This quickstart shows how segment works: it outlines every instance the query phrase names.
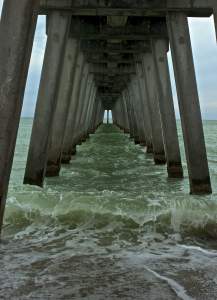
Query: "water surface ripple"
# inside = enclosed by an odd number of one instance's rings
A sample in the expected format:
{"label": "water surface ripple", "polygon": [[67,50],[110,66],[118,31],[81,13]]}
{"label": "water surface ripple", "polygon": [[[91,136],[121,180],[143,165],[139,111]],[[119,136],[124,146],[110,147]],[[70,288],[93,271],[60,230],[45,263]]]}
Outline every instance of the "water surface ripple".
{"label": "water surface ripple", "polygon": [[21,123],[8,196],[3,237],[0,247],[0,299],[58,299],[86,299],[90,300],[117,299],[168,299],[217,299],[217,137],[217,122],[205,122],[205,130],[209,161],[214,193],[208,196],[189,196],[189,190],[186,165],[180,127],[179,132],[185,176],[185,180],[168,180],[165,167],[154,165],[152,157],[146,154],[143,148],[134,144],[129,137],[113,126],[104,125],[84,144],[78,147],[78,152],[69,165],[62,168],[61,177],[47,179],[44,189],[30,186],[23,186],[22,183],[32,123],[32,119],[23,119]]}

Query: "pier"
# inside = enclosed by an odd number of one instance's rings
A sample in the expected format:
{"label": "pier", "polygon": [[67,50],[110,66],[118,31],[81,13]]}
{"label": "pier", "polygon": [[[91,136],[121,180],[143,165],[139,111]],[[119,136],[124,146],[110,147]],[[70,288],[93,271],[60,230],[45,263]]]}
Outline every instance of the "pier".
{"label": "pier", "polygon": [[212,192],[195,71],[187,17],[209,17],[214,14],[215,25],[217,34],[217,0],[137,0],[4,0],[0,25],[0,228],[2,227],[7,195],[28,72],[38,15],[46,15],[46,25],[47,41],[28,155],[24,180],[24,184],[43,186],[46,177],[59,176],[62,164],[68,164],[76,153],[76,147],[87,140],[103,122],[106,111],[109,124],[109,110],[112,114],[113,124],[121,129],[149,153],[153,155],[153,163],[167,168],[168,178],[182,179],[183,174],[167,54],[171,48],[182,128],[191,194],[202,195]]}

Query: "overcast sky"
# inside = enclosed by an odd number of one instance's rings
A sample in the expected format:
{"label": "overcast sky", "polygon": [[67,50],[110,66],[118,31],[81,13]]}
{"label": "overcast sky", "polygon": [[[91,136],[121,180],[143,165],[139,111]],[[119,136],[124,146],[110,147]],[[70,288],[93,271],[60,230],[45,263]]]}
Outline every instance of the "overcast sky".
{"label": "overcast sky", "polygon": [[[189,19],[195,65],[198,87],[203,118],[208,119],[217,119],[217,48],[213,18],[205,19],[198,19]],[[41,70],[46,42],[45,27],[45,17],[40,16],[38,20],[30,67],[26,89],[23,109],[22,116],[29,117],[33,116],[39,83]],[[176,111],[178,116],[178,108],[175,84],[172,68],[171,56],[169,53],[169,59],[174,97]],[[0,0],[0,13],[1,9],[3,0]]]}

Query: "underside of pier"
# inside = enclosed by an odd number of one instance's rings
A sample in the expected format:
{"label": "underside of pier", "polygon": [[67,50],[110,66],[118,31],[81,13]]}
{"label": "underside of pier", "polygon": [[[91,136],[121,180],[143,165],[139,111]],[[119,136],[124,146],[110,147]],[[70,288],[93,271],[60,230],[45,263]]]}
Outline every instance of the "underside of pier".
{"label": "underside of pier", "polygon": [[120,128],[152,155],[155,164],[166,165],[169,178],[183,178],[183,173],[167,55],[170,46],[172,56],[185,149],[191,194],[211,194],[211,186],[195,72],[187,17],[209,17],[214,14],[217,29],[217,5],[215,0],[99,0],[4,0],[0,28],[0,207],[0,228],[2,224],[9,181],[11,171],[27,76],[38,15],[46,15],[46,25],[47,41],[27,162],[24,183],[43,187],[45,176],[59,176],[62,164],[67,164],[76,153],[76,146],[84,142],[98,127],[103,122],[105,111],[111,111],[114,124]]}

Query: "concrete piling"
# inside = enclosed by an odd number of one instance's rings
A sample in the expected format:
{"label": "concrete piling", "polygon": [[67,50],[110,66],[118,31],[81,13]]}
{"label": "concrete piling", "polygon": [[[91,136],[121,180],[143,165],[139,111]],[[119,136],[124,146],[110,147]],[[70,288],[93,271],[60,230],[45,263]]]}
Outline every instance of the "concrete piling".
{"label": "concrete piling", "polygon": [[163,131],[165,149],[167,161],[167,166],[168,176],[171,178],[183,178],[183,172],[181,160],[181,156],[179,146],[178,135],[175,116],[175,111],[173,102],[173,98],[171,84],[169,70],[167,55],[168,47],[168,39],[152,39],[152,46],[154,61],[156,78],[156,82],[158,83],[159,94],[158,101],[162,127]]}
{"label": "concrete piling", "polygon": [[187,18],[186,14],[181,12],[168,13],[167,18],[167,22],[170,42],[173,62],[177,89],[179,106],[184,139],[185,149],[189,175],[190,185],[190,192],[193,194],[207,194],[212,192],[205,144],[199,100],[192,52],[190,36]]}
{"label": "concrete piling", "polygon": [[95,126],[96,112],[97,112],[98,100],[96,96],[97,90],[96,86],[93,91],[92,100],[93,100],[92,111],[90,117],[90,119],[88,129],[88,134],[94,134],[96,129],[95,130],[94,124]]}
{"label": "concrete piling", "polygon": [[138,130],[139,140],[139,144],[146,146],[146,138],[147,136],[146,129],[144,121],[144,116],[143,111],[141,105],[141,97],[139,83],[137,77],[134,75],[132,75],[132,80],[131,78],[132,83],[131,88],[132,88],[133,96],[133,100],[136,117],[137,126]]}
{"label": "concrete piling", "polygon": [[97,116],[99,101],[98,97],[97,99],[96,91],[95,90],[95,95],[93,107],[92,115],[89,128],[89,134],[94,134],[96,130],[96,129],[95,125]]}
{"label": "concrete piling", "polygon": [[86,131],[88,138],[91,132],[90,131],[91,125],[92,127],[92,122],[94,113],[96,98],[97,89],[95,84],[94,82],[90,97],[90,102],[88,110],[88,119],[86,124],[85,131],[85,133]]}
{"label": "concrete piling", "polygon": [[126,108],[124,104],[123,98],[121,96],[116,103],[116,117],[118,121],[118,124],[121,130],[125,131],[124,132],[125,134],[128,130],[128,120]]}
{"label": "concrete piling", "polygon": [[129,128],[130,138],[133,138],[135,133],[134,125],[133,121],[132,110],[129,97],[128,92],[125,88],[122,95],[123,99],[123,100],[126,104],[127,113],[129,125]]}
{"label": "concrete piling", "polygon": [[75,140],[77,140],[82,143],[86,141],[87,137],[87,133],[85,129],[88,123],[89,105],[90,107],[91,101],[91,95],[94,87],[93,76],[91,73],[90,75],[88,69],[87,71],[86,86],[85,91],[83,95],[81,95],[81,99],[79,101],[80,103],[84,103],[83,104],[80,109],[81,113],[80,112],[80,117],[76,128],[74,128],[75,133],[74,131]]}
{"label": "concrete piling", "polygon": [[81,145],[83,141],[83,137],[80,133],[80,128],[82,120],[82,116],[86,108],[87,102],[86,104],[87,99],[86,94],[88,88],[89,90],[90,86],[89,67],[90,66],[86,63],[85,62],[84,66],[81,79],[81,84],[78,95],[78,100],[75,117],[75,121],[72,132],[71,133],[71,138],[70,149],[72,149],[77,145]]}
{"label": "concrete piling", "polygon": [[34,119],[32,132],[24,180],[24,184],[43,186],[46,169],[47,160],[49,145],[49,140],[52,128],[54,114],[57,101],[57,94],[59,82],[59,76],[62,64],[61,65],[62,57],[64,52],[65,42],[68,35],[69,23],[70,18],[67,16],[63,16],[58,12],[53,12],[49,15],[48,36],[40,84]]}
{"label": "concrete piling", "polygon": [[130,133],[130,126],[128,113],[126,101],[124,97],[123,98],[123,94],[120,98],[121,103],[122,107],[122,110],[124,114],[125,127],[124,130],[125,133],[128,134]]}
{"label": "concrete piling", "polygon": [[8,188],[14,153],[23,100],[29,65],[33,42],[36,25],[39,6],[38,1],[32,0],[4,0],[0,23],[0,231],[2,226]]}
{"label": "concrete piling", "polygon": [[71,91],[72,83],[74,79],[75,67],[78,51],[78,41],[73,39],[69,38],[66,43],[62,72],[60,82],[57,99],[57,104],[56,109],[54,113],[54,118],[50,140],[46,172],[46,176],[51,177],[58,176],[61,168],[61,162],[63,142],[66,125],[68,114],[68,109],[70,104],[71,96]]}
{"label": "concrete piling", "polygon": [[75,121],[78,103],[80,87],[84,65],[84,57],[83,55],[80,51],[79,53],[75,70],[75,73],[73,83],[71,99],[69,107],[69,112],[66,124],[63,143],[62,152],[62,156],[61,161],[63,164],[67,164],[70,162],[72,153],[73,152],[72,143],[72,137],[73,129],[75,125]]}
{"label": "concrete piling", "polygon": [[156,164],[166,164],[166,159],[164,145],[162,130],[161,120],[160,116],[158,99],[159,95],[159,87],[157,86],[155,74],[154,62],[152,53],[145,53],[142,58],[144,71],[144,84],[147,89],[147,97],[150,116],[152,132],[152,136],[153,152],[154,160]]}
{"label": "concrete piling", "polygon": [[139,126],[136,112],[135,107],[135,101],[132,87],[130,84],[127,89],[128,100],[131,107],[131,114],[133,126],[133,133],[134,131],[133,137],[135,144],[140,144],[140,137]]}
{"label": "concrete piling", "polygon": [[147,99],[147,92],[146,87],[144,84],[144,75],[143,70],[142,63],[136,63],[136,68],[138,84],[139,84],[138,89],[140,100],[141,112],[142,110],[143,115],[143,119],[145,130],[146,148],[146,152],[149,153],[153,153],[152,133],[151,123],[150,116],[149,107]]}

